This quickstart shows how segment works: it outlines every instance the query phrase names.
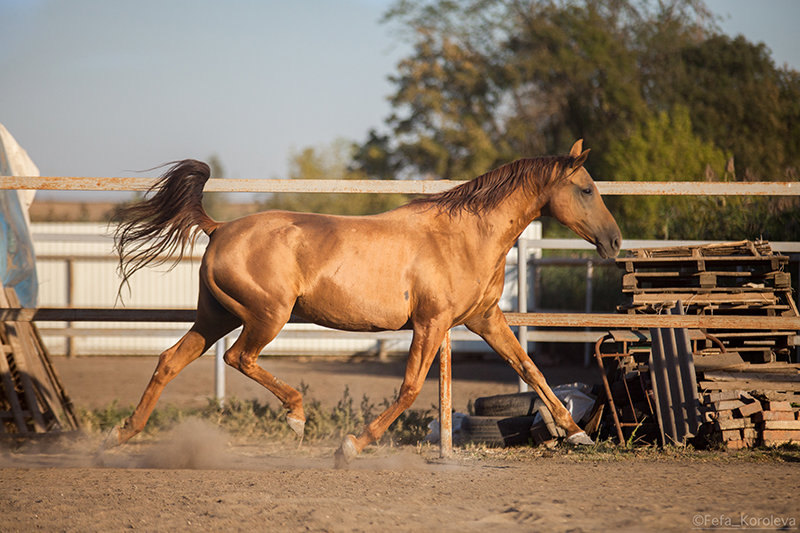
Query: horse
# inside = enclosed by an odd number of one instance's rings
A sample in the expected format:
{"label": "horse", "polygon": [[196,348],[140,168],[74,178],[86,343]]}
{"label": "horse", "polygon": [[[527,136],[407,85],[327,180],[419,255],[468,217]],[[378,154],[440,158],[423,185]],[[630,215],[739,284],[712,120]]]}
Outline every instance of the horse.
{"label": "horse", "polygon": [[207,164],[192,159],[176,162],[155,182],[146,198],[119,211],[115,236],[122,287],[137,270],[183,252],[203,232],[210,238],[201,263],[196,321],[177,343],[159,355],[157,366],[134,412],[105,439],[108,446],[123,444],[143,429],[164,387],[184,368],[229,332],[242,325],[241,334],[224,354],[224,361],[273,393],[287,410],[286,421],[302,440],[305,418],[301,393],[257,364],[259,354],[293,316],[327,327],[353,331],[413,330],[404,378],[396,399],[357,436],[347,434],[335,454],[336,466],[345,466],[371,443],[378,440],[397,417],[414,403],[440,345],[449,329],[462,324],[485,340],[538,394],[572,444],[593,444],[548,386],[547,381],[514,336],[498,304],[503,289],[506,255],[528,223],[541,215],[550,215],[594,245],[602,258],[618,255],[622,235],[584,165],[589,153],[578,140],[568,155],[528,158],[514,161],[441,193],[418,198],[396,209],[370,216],[342,216],[270,210],[222,223],[209,218],[202,205],[203,188],[211,173]]}

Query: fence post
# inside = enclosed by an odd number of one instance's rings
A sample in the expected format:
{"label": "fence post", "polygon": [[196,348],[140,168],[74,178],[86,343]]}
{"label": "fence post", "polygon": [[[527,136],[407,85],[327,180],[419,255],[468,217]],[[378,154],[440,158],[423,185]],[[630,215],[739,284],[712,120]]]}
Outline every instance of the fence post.
{"label": "fence post", "polygon": [[224,336],[215,343],[215,397],[220,407],[224,404],[225,394],[225,367],[224,356],[226,349],[226,338],[228,337]]}
{"label": "fence post", "polygon": [[439,351],[439,361],[440,365],[439,380],[439,410],[440,432],[440,457],[445,458],[452,456],[452,372],[451,363],[452,359],[450,330],[448,330],[443,341]]}
{"label": "fence post", "polygon": [[[66,306],[69,308],[73,307],[74,303],[74,281],[75,277],[74,268],[74,259],[70,257],[66,259]],[[65,353],[67,357],[72,357],[74,354],[74,337],[71,335],[67,335],[66,340]],[[71,330],[73,323],[71,322],[67,322],[67,328]]]}
{"label": "fence post", "polygon": [[[594,262],[590,259],[588,259],[586,265],[586,282],[585,305],[585,313],[591,313],[593,305],[593,288],[594,266]],[[590,363],[591,353],[591,348],[594,346],[590,343],[585,343],[584,350],[584,367],[588,367]],[[586,327],[584,331],[590,331],[590,328]]]}
{"label": "fence post", "polygon": [[[517,300],[517,310],[521,313],[527,313],[527,296],[528,292],[527,279],[527,239],[520,237],[517,242],[517,254],[518,282],[517,287],[518,291]],[[519,326],[518,333],[519,342],[524,352],[528,354],[527,330],[527,326]],[[528,391],[528,384],[520,377],[518,377],[518,386],[519,392],[524,392]]]}

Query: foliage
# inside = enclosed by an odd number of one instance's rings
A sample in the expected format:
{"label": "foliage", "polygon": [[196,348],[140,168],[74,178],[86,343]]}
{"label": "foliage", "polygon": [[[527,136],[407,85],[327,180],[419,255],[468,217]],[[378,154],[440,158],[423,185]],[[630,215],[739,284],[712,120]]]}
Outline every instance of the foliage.
{"label": "foliage", "polygon": [[[293,211],[351,215],[373,214],[385,211],[404,203],[404,197],[397,195],[363,194],[283,193],[273,195],[260,205],[260,209],[276,209]],[[307,147],[292,156],[290,160],[289,177],[293,179],[329,179],[346,180],[369,179],[362,170],[348,168],[354,146],[340,140],[333,143],[328,147],[321,148]],[[369,147],[362,150],[369,153]]]}
{"label": "foliage", "polygon": [[[626,137],[612,142],[608,150],[603,156],[607,167],[616,169],[615,176],[622,180],[643,181],[694,181],[704,178],[708,179],[725,173],[726,154],[709,142],[704,142],[693,133],[691,120],[688,109],[677,105],[671,112],[664,111],[650,117]],[[666,239],[685,236],[676,234],[675,227],[680,216],[679,208],[686,199],[678,197],[645,196],[612,198],[609,203],[621,226],[623,234],[648,235]]]}
{"label": "foliage", "polygon": [[[227,202],[226,193],[216,192],[203,192],[203,207],[212,219],[221,220],[225,218]],[[211,170],[211,177],[217,179],[226,178],[225,173],[221,162],[218,156],[212,155],[208,161],[209,166]]]}
{"label": "foliage", "polygon": [[[800,179],[800,74],[787,68],[776,68],[765,45],[720,35],[703,1],[583,0],[560,2],[545,0],[398,0],[386,14],[386,20],[399,26],[402,37],[414,45],[411,53],[399,62],[393,81],[392,112],[386,121],[391,135],[372,133],[355,155],[353,167],[376,177],[402,173],[453,179],[470,178],[518,157],[564,152],[576,138],[584,138],[595,154],[586,166],[599,179]],[[745,238],[763,231],[788,238],[779,228],[786,219],[796,228],[796,202],[751,200],[624,198],[614,204],[626,234],[636,238],[700,238],[701,232],[716,238]],[[710,226],[698,222],[711,218]]]}
{"label": "foliage", "polygon": [[[218,426],[233,436],[246,439],[267,437],[273,439],[296,439],[295,435],[286,423],[284,409],[256,400],[240,400],[231,397],[221,406],[214,400],[210,400],[206,406],[201,408],[179,408],[169,404],[154,410],[143,433],[152,435],[169,428],[190,417],[206,420]],[[308,387],[302,384],[300,390],[307,399],[304,406],[307,419],[304,439],[318,441],[339,440],[347,434],[360,432],[364,425],[372,420],[390,404],[389,400],[384,400],[380,410],[365,395],[357,406],[346,387],[336,406],[329,408],[307,395]],[[417,443],[428,433],[427,425],[433,418],[428,410],[411,409],[404,412],[390,427],[383,439],[404,444]],[[79,415],[84,429],[90,432],[106,432],[123,421],[132,411],[132,407],[123,408],[115,401],[106,407],[81,411]]]}

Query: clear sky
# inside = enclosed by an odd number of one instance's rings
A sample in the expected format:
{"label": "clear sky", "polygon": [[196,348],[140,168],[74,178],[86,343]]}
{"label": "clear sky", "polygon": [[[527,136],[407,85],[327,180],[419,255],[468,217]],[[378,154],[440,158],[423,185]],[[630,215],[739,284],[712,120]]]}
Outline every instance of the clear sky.
{"label": "clear sky", "polygon": [[[379,22],[390,0],[213,1],[209,0],[0,0],[0,119],[46,175],[79,176],[126,176],[174,159],[219,157],[228,177],[259,178],[285,177],[290,153],[308,146],[324,146],[339,138],[362,141],[370,128],[381,128],[391,109],[387,100],[393,89],[387,77],[410,48],[399,40],[392,27]],[[800,69],[800,0],[708,0],[707,5],[723,18],[719,25],[731,36],[742,32],[750,41],[767,43],[777,64]]]}

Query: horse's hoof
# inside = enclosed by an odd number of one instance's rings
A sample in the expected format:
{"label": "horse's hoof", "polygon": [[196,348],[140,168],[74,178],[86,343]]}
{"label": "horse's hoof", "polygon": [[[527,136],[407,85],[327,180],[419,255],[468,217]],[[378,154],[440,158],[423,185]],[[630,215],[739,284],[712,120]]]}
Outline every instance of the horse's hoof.
{"label": "horse's hoof", "polygon": [[118,426],[115,426],[106,436],[102,442],[100,446],[100,450],[106,450],[120,445],[120,430]]}
{"label": "horse's hoof", "polygon": [[566,437],[565,442],[572,445],[583,445],[590,446],[595,444],[593,440],[583,431],[581,431]]}
{"label": "horse's hoof", "polygon": [[335,463],[335,468],[339,469],[346,468],[347,466],[358,453],[355,444],[355,437],[352,435],[347,435],[344,439],[341,445],[334,455]]}
{"label": "horse's hoof", "polygon": [[301,438],[304,436],[305,419],[296,418],[290,415],[287,415],[287,423],[292,430]]}

